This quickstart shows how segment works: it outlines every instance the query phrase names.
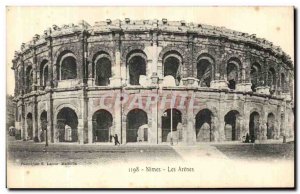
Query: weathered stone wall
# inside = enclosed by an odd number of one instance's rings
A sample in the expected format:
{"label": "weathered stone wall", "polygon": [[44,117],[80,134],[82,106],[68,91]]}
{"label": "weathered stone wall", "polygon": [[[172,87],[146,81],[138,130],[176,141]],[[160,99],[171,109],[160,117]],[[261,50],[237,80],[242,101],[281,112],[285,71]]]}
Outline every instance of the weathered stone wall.
{"label": "weathered stone wall", "polygon": [[[15,98],[17,102],[19,117],[16,121],[16,125],[22,130],[22,136],[25,140],[28,136],[26,117],[30,112],[33,116],[33,130],[34,136],[40,137],[41,122],[40,117],[43,111],[47,111],[48,131],[48,136],[51,142],[58,142],[55,137],[58,112],[65,107],[72,109],[78,117],[78,135],[79,143],[93,143],[92,119],[95,112],[101,109],[107,110],[113,117],[112,131],[120,137],[121,143],[126,143],[126,121],[128,112],[138,107],[120,104],[109,108],[100,106],[99,102],[103,99],[109,104],[116,100],[112,97],[106,97],[113,93],[120,96],[124,92],[129,93],[129,97],[134,98],[135,94],[142,94],[143,102],[147,101],[150,93],[170,94],[170,87],[163,87],[164,77],[164,63],[166,58],[172,56],[178,58],[181,81],[178,87],[171,87],[173,91],[187,95],[186,100],[190,101],[189,97],[194,95],[199,107],[189,112],[187,107],[178,108],[182,115],[183,134],[182,141],[186,143],[196,143],[195,122],[195,117],[200,110],[209,109],[213,116],[212,126],[219,134],[215,141],[223,141],[225,137],[224,132],[225,125],[224,117],[230,110],[236,110],[239,114],[239,124],[242,136],[249,132],[249,124],[250,114],[254,111],[259,112],[261,126],[259,140],[266,140],[266,130],[264,126],[267,121],[268,114],[272,112],[275,116],[276,139],[280,137],[279,128],[284,128],[284,135],[293,137],[293,80],[293,65],[289,57],[282,50],[266,40],[247,34],[213,26],[190,24],[183,21],[179,22],[170,22],[166,20],[140,21],[131,21],[127,19],[123,21],[111,21],[99,22],[92,26],[84,22],[77,25],[66,25],[62,27],[55,26],[45,31],[43,36],[36,35],[32,41],[27,44],[23,44],[20,52],[16,52],[13,62],[13,68],[15,72]],[[161,118],[165,110],[158,109],[159,102],[142,111],[147,112],[149,131],[149,142],[154,144],[162,142]],[[146,80],[144,86],[133,86],[129,85],[128,60],[132,55],[143,56],[146,61]],[[111,63],[112,74],[109,86],[95,86],[95,62],[105,56]],[[212,67],[210,87],[199,87],[197,76],[197,65],[200,58],[209,61]],[[59,73],[65,56],[73,56],[76,61],[77,78],[70,80],[61,80]],[[236,65],[238,77],[235,90],[229,90],[227,84],[227,65],[232,62]],[[259,76],[259,84],[254,93],[251,89],[251,68],[254,63],[258,63],[260,67]],[[267,84],[269,68],[274,68],[276,77],[275,92],[270,94],[270,88]],[[46,85],[43,84],[44,74],[44,68],[43,64],[48,66],[48,79]],[[27,73],[28,68],[32,68],[31,72]]]}

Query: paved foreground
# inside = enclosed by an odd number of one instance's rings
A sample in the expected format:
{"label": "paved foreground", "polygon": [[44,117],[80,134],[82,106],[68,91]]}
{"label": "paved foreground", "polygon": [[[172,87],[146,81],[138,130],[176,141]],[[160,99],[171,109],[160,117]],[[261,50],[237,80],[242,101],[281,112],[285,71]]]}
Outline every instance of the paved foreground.
{"label": "paved foreground", "polygon": [[199,144],[192,146],[174,145],[176,146],[164,145],[150,145],[130,144],[118,146],[101,144],[85,145],[80,145],[75,143],[51,144],[45,149],[44,143],[35,143],[31,141],[17,141],[10,137],[9,136],[7,147],[8,152],[7,156],[10,161],[17,164],[39,162],[73,162],[77,164],[107,164],[113,161],[132,162],[148,160],[147,161],[155,162],[183,161],[211,159],[227,159],[256,160],[260,160],[264,161],[269,160],[294,160],[294,143],[250,144],[235,143],[229,144]]}

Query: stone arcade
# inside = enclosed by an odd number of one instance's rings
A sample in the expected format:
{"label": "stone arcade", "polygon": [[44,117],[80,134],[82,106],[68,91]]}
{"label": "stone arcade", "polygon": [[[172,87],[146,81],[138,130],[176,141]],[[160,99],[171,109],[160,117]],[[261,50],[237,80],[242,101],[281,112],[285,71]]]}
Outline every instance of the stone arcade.
{"label": "stone arcade", "polygon": [[[278,139],[283,137],[294,138],[294,109],[293,100],[294,68],[291,59],[281,49],[270,42],[245,33],[229,30],[225,28],[199,24],[187,23],[183,21],[176,22],[165,20],[146,20],[132,21],[127,18],[123,21],[117,20],[113,21],[109,20],[98,22],[93,26],[83,21],[76,25],[72,24],[59,27],[55,25],[44,31],[43,36],[35,35],[32,41],[21,46],[21,51],[15,52],[12,68],[15,72],[16,128],[21,130],[22,139],[45,141],[41,134],[47,130],[49,143],[68,142],[90,143],[99,142],[109,142],[111,135],[117,134],[122,144],[130,142],[157,144],[170,141],[170,124],[172,111],[173,137],[180,143],[193,144],[200,142],[229,141],[239,141],[247,132],[258,140]],[[145,109],[120,103],[112,108],[103,107],[99,101],[112,104],[113,98],[107,98],[108,94],[118,94],[127,93],[130,99],[136,94],[140,94],[143,101],[147,99],[149,94],[169,94],[173,92],[185,95],[187,102],[192,95],[201,103],[198,109],[188,110],[184,106],[180,108],[165,107],[161,110],[155,103]]]}

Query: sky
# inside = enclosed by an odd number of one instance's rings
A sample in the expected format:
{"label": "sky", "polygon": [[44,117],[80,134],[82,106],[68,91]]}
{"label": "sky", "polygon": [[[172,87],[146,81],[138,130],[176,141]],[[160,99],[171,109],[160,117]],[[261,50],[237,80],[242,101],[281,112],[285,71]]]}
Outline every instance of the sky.
{"label": "sky", "polygon": [[177,21],[184,20],[188,22],[207,24],[217,26],[223,26],[230,29],[251,34],[256,34],[257,37],[266,39],[274,43],[274,45],[279,46],[294,60],[294,16],[293,7],[7,7],[6,14],[6,20],[7,24],[6,29],[6,62],[7,84],[7,94],[13,94],[14,90],[14,74],[11,68],[15,50],[20,50],[21,44],[30,41],[35,34],[43,34],[43,31],[55,24],[59,26],[72,23],[77,24],[80,20],[84,20],[93,26],[96,21],[104,21],[107,19],[122,19],[129,18],[133,20],[148,19],[160,19],[165,18],[171,21]]}

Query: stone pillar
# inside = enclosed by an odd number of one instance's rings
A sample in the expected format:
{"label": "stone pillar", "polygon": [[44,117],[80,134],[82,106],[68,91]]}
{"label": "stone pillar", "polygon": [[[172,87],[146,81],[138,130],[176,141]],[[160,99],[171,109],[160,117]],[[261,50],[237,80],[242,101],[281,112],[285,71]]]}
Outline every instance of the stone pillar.
{"label": "stone pillar", "polygon": [[250,108],[248,104],[249,103],[245,103],[247,98],[249,97],[249,94],[247,94],[244,98],[243,116],[244,116],[243,122],[243,126],[241,125],[243,128],[241,135],[241,137],[246,136],[247,132],[250,136],[249,121],[250,123]]}
{"label": "stone pillar", "polygon": [[241,78],[240,76],[239,81],[236,85],[236,91],[239,91],[248,92],[252,91],[251,86],[252,86],[251,82],[250,73],[251,69],[251,65],[250,58],[246,57],[248,56],[248,53],[246,53],[246,54],[242,69],[241,70]]}
{"label": "stone pillar", "polygon": [[88,118],[88,143],[91,144],[93,143],[93,122],[92,118]]}
{"label": "stone pillar", "polygon": [[[157,126],[158,122],[158,108],[157,103],[158,105],[158,101],[157,99],[156,103],[151,106],[150,107],[151,116],[150,115],[147,117],[151,117],[151,126],[149,129],[149,130],[153,131],[151,132],[152,136],[152,142],[149,143],[158,144],[158,124]],[[157,89],[152,89],[152,93],[153,95],[157,95]]]}
{"label": "stone pillar", "polygon": [[222,59],[216,59],[215,62],[215,74],[213,79],[212,77],[212,80],[210,84],[210,87],[216,89],[224,89],[228,90],[228,87],[226,79],[225,75],[226,76],[220,67],[224,66],[223,65],[222,63],[223,63]]}
{"label": "stone pillar", "polygon": [[[121,132],[121,136],[119,136],[119,134],[118,135],[118,129],[116,132],[115,130],[116,134],[120,137],[121,140],[121,142],[119,143],[124,144],[128,143],[126,141],[126,131],[127,133],[126,129],[127,131],[126,126],[127,128],[126,119],[127,114],[126,116],[123,111],[122,111],[121,114],[121,119],[122,127],[121,125],[122,129],[119,131],[120,133]],[[122,110],[125,110],[124,109],[124,107],[122,107]]]}
{"label": "stone pillar", "polygon": [[126,78],[121,76],[121,53],[120,49],[121,43],[120,38],[120,34],[116,32],[114,37],[115,51],[115,64],[112,64],[112,77],[110,79],[110,85],[113,86],[121,86],[121,79],[124,78],[122,79]]}
{"label": "stone pillar", "polygon": [[215,115],[214,121],[215,125],[219,131],[219,137],[218,141],[224,141],[225,139],[225,124],[224,117],[226,113],[227,115],[226,105],[224,101],[226,99],[227,95],[226,93],[222,92],[220,94],[219,100],[220,99],[219,103],[218,114],[219,115]]}
{"label": "stone pillar", "polygon": [[15,70],[14,68],[15,82],[15,87],[14,92],[15,96],[18,96],[19,92],[19,79],[21,79],[19,76],[18,68],[16,68]]}
{"label": "stone pillar", "polygon": [[37,96],[33,96],[33,105],[32,109],[33,107],[32,111],[33,109],[32,113],[33,119],[32,117],[33,121],[33,140],[36,136],[39,140],[39,135],[38,120],[38,109]]}
{"label": "stone pillar", "polygon": [[87,96],[87,92],[84,86],[83,93],[83,97],[82,99],[83,107],[82,111],[83,115],[83,143],[88,143],[89,141],[89,136],[88,132],[89,134],[88,123],[88,113],[89,109],[88,102],[89,100]]}
{"label": "stone pillar", "polygon": [[[186,73],[187,85],[191,87],[198,87],[198,79],[194,78],[194,72],[198,70],[194,69],[194,35],[192,34],[188,34],[188,52],[186,68]],[[183,77],[183,81],[184,83],[184,79]]]}
{"label": "stone pillar", "polygon": [[[115,96],[116,96],[115,102],[113,109],[114,107],[114,117],[113,121],[114,125],[114,130],[113,128],[115,134],[113,134],[113,135],[117,134],[119,138],[120,142],[120,143],[124,144],[126,141],[126,134],[124,134],[123,133],[124,130],[126,133],[126,117],[125,119],[125,123],[123,123],[122,117],[123,113],[123,109],[121,103],[121,98],[122,90],[120,89],[121,90],[116,90]],[[125,139],[123,139],[123,136],[125,135]]]}
{"label": "stone pillar", "polygon": [[[196,143],[196,138],[195,121],[195,117],[192,105],[190,110],[189,106],[190,108],[189,104],[191,100],[191,98],[195,98],[194,97],[194,92],[195,91],[191,90],[189,91],[188,92],[188,96],[187,100],[188,100],[187,119],[187,124],[186,133],[185,133],[187,137],[186,138],[186,142],[187,144],[192,145]],[[195,99],[192,99],[193,100]]]}
{"label": "stone pillar", "polygon": [[261,128],[260,135],[260,140],[266,140],[267,138],[267,125],[268,113],[266,109],[266,107],[270,106],[269,105],[268,101],[265,101],[265,105],[263,107],[262,115],[261,115],[260,130]]}
{"label": "stone pillar", "polygon": [[94,85],[93,70],[93,62],[88,60],[87,61],[87,82],[88,86],[92,86]]}
{"label": "stone pillar", "polygon": [[22,100],[21,109],[21,137],[24,141],[26,138],[26,128],[25,121],[26,123],[25,118],[25,109],[24,100],[22,97],[21,102]]}
{"label": "stone pillar", "polygon": [[77,126],[78,134],[78,142],[79,144],[83,144],[84,142],[84,122],[82,118],[82,114],[80,118],[79,116],[78,123],[78,128]]}
{"label": "stone pillar", "polygon": [[157,134],[158,141],[157,139],[158,144],[161,144],[162,142],[162,115],[163,113],[161,109],[159,107],[158,111],[157,124],[157,133],[158,135]]}
{"label": "stone pillar", "polygon": [[[223,55],[219,55],[221,56],[215,59],[215,68],[213,77],[211,82],[210,85],[211,88],[220,89],[224,89],[228,90],[228,87],[226,79],[226,72],[222,72],[225,71],[222,69],[224,61],[223,60],[224,56]],[[225,53],[225,50],[224,51]]]}
{"label": "stone pillar", "polygon": [[[46,85],[47,85],[46,88],[52,88],[54,84],[54,81],[58,81],[56,79],[57,77],[55,65],[53,59],[53,54],[52,41],[52,37],[48,36],[50,37],[46,38],[47,42],[48,50],[48,56],[49,60],[48,71],[48,79]],[[55,71],[55,76],[54,74]],[[56,82],[55,83],[56,85]]]}
{"label": "stone pillar", "polygon": [[53,102],[52,93],[51,91],[48,95],[49,102],[48,100],[47,105],[47,118],[48,126],[47,124],[48,138],[48,142],[52,142],[53,143],[57,142],[56,135],[56,124],[58,123],[54,123],[54,117]]}
{"label": "stone pillar", "polygon": [[38,83],[37,82],[37,70],[38,72],[37,68],[38,70],[37,58],[35,48],[33,51],[33,78],[32,87],[32,91],[35,91],[37,88]]}
{"label": "stone pillar", "polygon": [[257,93],[269,95],[270,93],[270,88],[267,84],[268,76],[268,71],[267,67],[263,67],[268,65],[266,65],[266,60],[264,60],[264,64],[262,66],[261,80],[262,82],[256,89],[256,91]]}

